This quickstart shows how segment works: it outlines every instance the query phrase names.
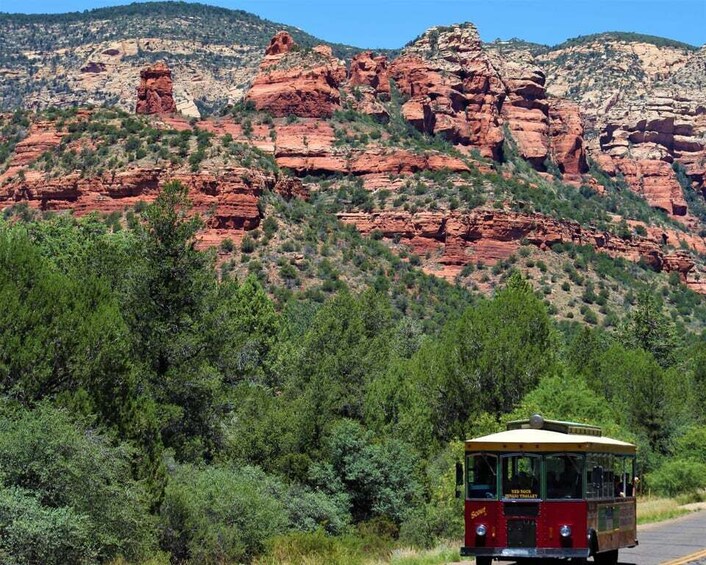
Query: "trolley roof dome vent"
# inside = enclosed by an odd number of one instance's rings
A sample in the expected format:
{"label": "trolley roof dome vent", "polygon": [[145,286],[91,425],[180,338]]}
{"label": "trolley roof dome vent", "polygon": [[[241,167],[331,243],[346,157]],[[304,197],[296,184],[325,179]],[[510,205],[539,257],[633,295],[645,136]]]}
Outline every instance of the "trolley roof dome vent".
{"label": "trolley roof dome vent", "polygon": [[539,429],[567,434],[573,434],[591,436],[602,436],[602,431],[600,427],[579,423],[545,419],[539,414],[534,414],[529,419],[512,421],[507,423],[507,430],[528,429]]}

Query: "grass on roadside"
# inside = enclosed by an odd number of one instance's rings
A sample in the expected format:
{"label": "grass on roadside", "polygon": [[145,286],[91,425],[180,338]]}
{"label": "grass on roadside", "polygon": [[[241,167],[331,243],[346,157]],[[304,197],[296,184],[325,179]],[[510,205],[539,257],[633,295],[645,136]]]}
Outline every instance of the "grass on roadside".
{"label": "grass on roadside", "polygon": [[637,523],[640,525],[672,519],[689,513],[690,510],[683,508],[676,499],[666,498],[650,498],[648,499],[638,499],[637,506]]}
{"label": "grass on roadside", "polygon": [[461,559],[459,550],[461,543],[460,541],[456,543],[447,542],[429,550],[419,550],[408,548],[394,550],[389,562],[393,565],[434,565],[459,562]]}

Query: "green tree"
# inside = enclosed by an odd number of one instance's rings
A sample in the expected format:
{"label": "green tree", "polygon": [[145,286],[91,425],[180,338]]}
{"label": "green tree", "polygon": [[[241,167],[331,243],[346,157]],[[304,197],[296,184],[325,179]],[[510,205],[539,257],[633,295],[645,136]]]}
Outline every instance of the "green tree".
{"label": "green tree", "polygon": [[221,386],[221,375],[209,360],[209,314],[214,307],[217,287],[216,274],[211,255],[196,250],[196,234],[202,224],[198,217],[192,215],[187,186],[176,181],[165,184],[157,198],[145,211],[145,223],[141,231],[142,260],[134,274],[135,285],[125,310],[133,330],[135,355],[144,363],[145,380],[154,399],[161,428],[161,439],[165,446],[175,448],[178,458],[195,459],[213,452],[218,442],[217,408],[216,403]]}
{"label": "green tree", "polygon": [[663,311],[662,305],[654,293],[643,292],[639,294],[637,303],[633,309],[626,318],[620,331],[621,341],[627,348],[642,349],[651,353],[660,365],[665,368],[674,364],[679,348],[674,325]]}
{"label": "green tree", "polygon": [[602,396],[591,389],[581,377],[562,375],[554,375],[543,378],[537,387],[524,397],[517,408],[503,419],[507,421],[527,418],[534,414],[540,413],[544,418],[580,422],[601,426],[606,435],[632,442],[636,438],[621,423],[621,410],[605,400]]}
{"label": "green tree", "polygon": [[426,340],[410,361],[394,360],[384,375],[371,384],[368,396],[368,419],[376,429],[392,432],[411,441],[422,453],[429,454],[450,439],[464,437],[469,430],[470,422],[480,413],[489,412],[497,418],[514,407],[525,394],[535,387],[541,377],[556,370],[551,322],[543,304],[533,293],[528,283],[515,274],[495,297],[465,311],[460,319],[447,323],[439,340]]}
{"label": "green tree", "polygon": [[542,301],[535,296],[529,283],[516,274],[511,276],[506,287],[498,293],[494,299],[466,312],[457,327],[453,329],[453,339],[457,340],[459,369],[462,373],[466,382],[470,383],[472,392],[480,397],[480,405],[498,416],[512,409],[527,392],[536,386],[540,378],[554,371],[555,361],[551,322]]}
{"label": "green tree", "polygon": [[301,440],[312,450],[320,446],[323,434],[337,418],[351,418],[361,420],[364,415],[364,401],[367,387],[386,367],[390,353],[393,327],[389,303],[382,297],[370,290],[356,298],[347,291],[343,291],[328,301],[317,313],[302,340],[301,348],[292,362],[291,371],[285,390],[288,398],[297,398],[302,412],[302,433],[306,439]]}
{"label": "green tree", "polygon": [[117,301],[106,281],[86,273],[81,277],[63,273],[42,254],[37,244],[32,243],[24,230],[0,231],[0,299],[4,305],[0,312],[0,390],[27,405],[45,398],[60,398],[86,413],[97,413],[103,422],[123,430],[134,404],[135,384],[134,368],[130,360],[130,334]]}
{"label": "green tree", "polygon": [[47,565],[62,565],[66,563],[73,563],[79,565],[95,563],[98,557],[89,517],[79,513],[68,507],[57,508],[45,506],[31,492],[20,488],[0,486],[0,561],[9,564],[26,564],[39,563]]}
{"label": "green tree", "polygon": [[422,494],[419,472],[419,463],[415,452],[410,445],[397,440],[375,441],[373,435],[356,422],[349,420],[342,420],[333,427],[325,442],[326,463],[314,468],[312,472],[320,483],[321,488],[344,491],[350,499],[352,517],[357,521],[368,520],[376,516],[385,516],[399,523],[408,511],[419,502]]}

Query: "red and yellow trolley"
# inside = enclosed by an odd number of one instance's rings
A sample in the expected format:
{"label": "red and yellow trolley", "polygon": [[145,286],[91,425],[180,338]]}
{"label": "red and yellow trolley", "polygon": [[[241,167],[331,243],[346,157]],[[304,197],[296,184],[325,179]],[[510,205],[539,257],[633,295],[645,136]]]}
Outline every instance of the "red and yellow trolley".
{"label": "red and yellow trolley", "polygon": [[636,546],[636,507],[634,487],[636,445],[602,436],[601,428],[582,424],[547,420],[536,414],[528,420],[509,423],[506,431],[466,441],[465,478],[461,469],[458,482],[465,483],[465,537],[461,555],[476,557],[477,565],[489,565],[492,560],[515,561],[559,558],[584,563],[591,555],[596,563],[617,564],[619,548]]}

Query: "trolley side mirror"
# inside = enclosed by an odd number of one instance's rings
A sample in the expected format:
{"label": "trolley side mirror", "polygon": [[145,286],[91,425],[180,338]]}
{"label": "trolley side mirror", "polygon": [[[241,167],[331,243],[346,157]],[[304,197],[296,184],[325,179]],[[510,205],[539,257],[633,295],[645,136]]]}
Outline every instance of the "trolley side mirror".
{"label": "trolley side mirror", "polygon": [[457,462],[455,467],[456,475],[456,490],[455,492],[456,498],[461,498],[462,489],[464,481],[464,477],[463,466],[461,462]]}

